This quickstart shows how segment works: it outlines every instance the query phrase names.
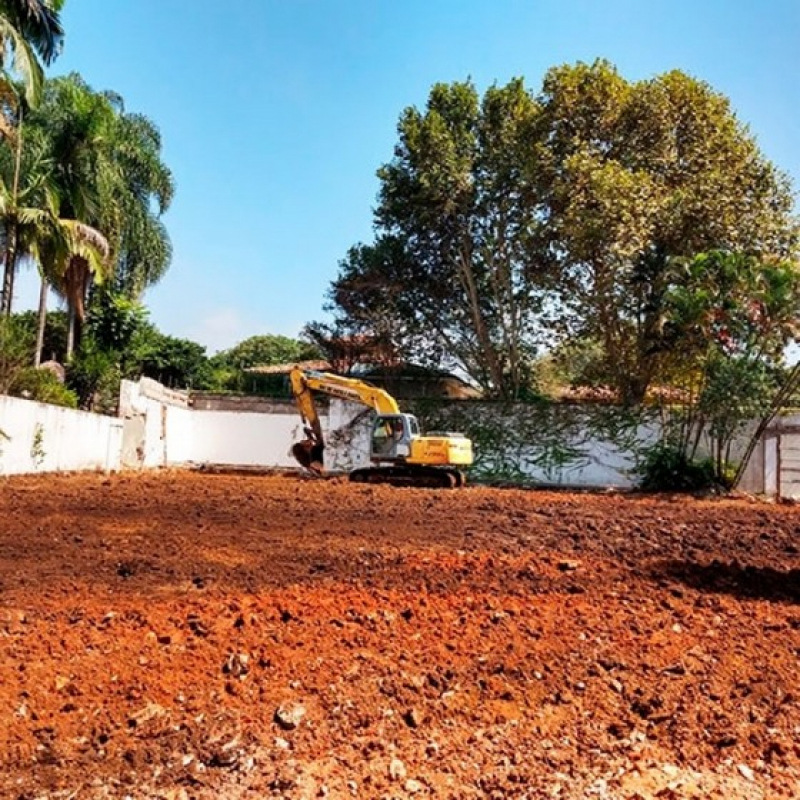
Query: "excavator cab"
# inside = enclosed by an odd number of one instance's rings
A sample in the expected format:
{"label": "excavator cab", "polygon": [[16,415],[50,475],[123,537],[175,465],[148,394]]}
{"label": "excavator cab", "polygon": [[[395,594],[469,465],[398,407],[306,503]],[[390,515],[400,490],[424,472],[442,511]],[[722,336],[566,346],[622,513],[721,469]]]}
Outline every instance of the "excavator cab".
{"label": "excavator cab", "polygon": [[377,462],[403,460],[409,456],[411,448],[411,440],[419,435],[419,428],[416,418],[409,414],[384,414],[376,417],[372,428],[370,460]]}

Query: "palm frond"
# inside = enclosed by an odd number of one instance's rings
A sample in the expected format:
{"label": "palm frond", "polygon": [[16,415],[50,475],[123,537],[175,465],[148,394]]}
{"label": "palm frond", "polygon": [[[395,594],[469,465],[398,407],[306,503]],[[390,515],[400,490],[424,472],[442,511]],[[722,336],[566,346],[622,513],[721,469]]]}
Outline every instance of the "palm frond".
{"label": "palm frond", "polygon": [[36,105],[41,97],[44,78],[43,69],[30,42],[11,21],[0,14],[0,42],[10,51],[12,59],[11,71],[18,75],[24,84],[26,101],[31,105]]}
{"label": "palm frond", "polygon": [[46,64],[50,64],[60,52],[63,45],[64,31],[59,14],[64,0],[0,0],[0,14],[19,30],[20,34],[29,41]]}

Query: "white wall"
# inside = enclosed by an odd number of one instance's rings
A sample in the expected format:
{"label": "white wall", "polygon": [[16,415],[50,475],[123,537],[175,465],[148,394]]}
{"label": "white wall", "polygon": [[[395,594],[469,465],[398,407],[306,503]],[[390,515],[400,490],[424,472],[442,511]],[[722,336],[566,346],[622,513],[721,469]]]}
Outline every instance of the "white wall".
{"label": "white wall", "polygon": [[62,471],[95,470],[120,470],[123,424],[118,419],[8,396],[0,395],[0,474],[13,474]]}
{"label": "white wall", "polygon": [[[232,411],[195,410],[190,407],[188,395],[166,389],[153,381],[145,379],[137,383],[124,381],[121,388],[120,419],[116,419],[0,395],[0,449],[0,474],[85,470],[108,470],[200,465],[273,469],[299,468],[289,450],[304,437],[301,421],[291,404],[273,408],[267,413],[252,410]],[[602,439],[584,438],[573,443],[584,455],[560,467],[545,469],[536,463],[536,450],[512,439],[512,451],[506,454],[526,477],[536,482],[571,486],[628,488],[636,484],[633,455]],[[778,418],[754,455],[741,489],[800,498],[800,414]],[[325,463],[329,473],[344,473],[369,463],[369,439],[372,415],[361,406],[332,397],[328,408],[321,411],[321,421],[326,442]],[[654,442],[659,434],[654,424],[640,429],[639,440]]]}
{"label": "white wall", "polygon": [[249,467],[282,468],[298,466],[290,452],[292,445],[304,437],[300,417],[295,414],[271,414],[248,412],[198,410],[192,413],[193,441],[189,461],[195,464],[226,465]]}

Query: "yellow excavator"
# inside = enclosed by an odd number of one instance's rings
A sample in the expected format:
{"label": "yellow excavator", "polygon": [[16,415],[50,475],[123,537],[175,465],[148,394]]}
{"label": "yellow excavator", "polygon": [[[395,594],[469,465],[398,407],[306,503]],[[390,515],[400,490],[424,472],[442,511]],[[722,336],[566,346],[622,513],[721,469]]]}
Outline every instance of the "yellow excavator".
{"label": "yellow excavator", "polygon": [[353,470],[348,476],[354,482],[450,488],[464,486],[465,478],[461,468],[472,464],[472,441],[460,433],[434,433],[422,436],[415,415],[401,412],[395,399],[384,390],[359,380],[328,373],[302,369],[296,365],[289,374],[291,388],[303,422],[306,438],[292,447],[293,457],[306,469],[320,475],[324,473],[324,439],[314,397],[318,392],[367,406],[376,412],[370,439],[370,466]]}

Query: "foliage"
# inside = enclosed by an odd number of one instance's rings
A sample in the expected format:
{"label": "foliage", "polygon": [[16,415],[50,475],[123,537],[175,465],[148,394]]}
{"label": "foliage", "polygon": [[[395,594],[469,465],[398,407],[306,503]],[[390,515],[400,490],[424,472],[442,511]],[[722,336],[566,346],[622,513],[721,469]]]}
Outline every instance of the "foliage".
{"label": "foliage", "polygon": [[32,358],[35,345],[34,333],[26,329],[24,325],[19,319],[0,317],[0,394],[7,394],[20,371],[32,363]]}
{"label": "foliage", "polygon": [[665,292],[664,340],[673,342],[671,385],[679,390],[678,402],[670,403],[666,417],[667,437],[689,462],[694,459],[704,435],[708,437],[717,480],[723,482],[734,439],[754,421],[773,413],[774,401],[783,384],[782,365],[785,347],[795,336],[800,308],[800,270],[792,262],[767,260],[735,253],[713,251],[673,265],[673,280]]}
{"label": "foliage", "polygon": [[48,369],[29,367],[25,367],[16,374],[9,388],[9,394],[44,403],[72,408],[78,408],[78,398],[75,392],[69,389]]}
{"label": "foliage", "polygon": [[77,395],[80,408],[100,413],[115,414],[117,408],[121,375],[116,353],[100,350],[90,337],[86,337],[70,361],[67,370],[67,385]]}
{"label": "foliage", "polygon": [[262,375],[247,372],[248,368],[260,366],[285,365],[300,361],[317,359],[321,357],[320,349],[316,345],[281,335],[268,334],[249,337],[228,350],[219,352],[208,360],[214,375],[209,388],[225,391],[232,391],[283,397],[287,391],[285,377],[278,375]]}
{"label": "foliage", "polygon": [[[59,310],[55,310],[47,315],[42,351],[42,359],[46,361],[51,360],[63,364],[66,359],[66,343],[68,322],[66,312]],[[26,330],[26,335],[34,337],[37,329],[37,312],[32,310],[14,313],[12,318],[17,320],[22,329]]]}
{"label": "foliage", "polygon": [[124,355],[123,364],[123,373],[126,378],[137,379],[142,376],[151,378],[171,388],[181,389],[190,388],[208,388],[212,381],[212,372],[204,347],[194,342],[162,334],[151,323],[145,323],[138,329]]}
{"label": "foliage", "polygon": [[711,488],[718,483],[718,478],[713,460],[709,458],[698,460],[690,459],[683,448],[662,441],[647,453],[640,467],[640,488],[646,491],[669,491],[686,492],[703,491]]}
{"label": "foliage", "polygon": [[[79,338],[86,297],[92,285],[107,283],[135,300],[144,288],[162,277],[171,259],[171,247],[161,217],[170,205],[174,190],[172,175],[162,161],[160,135],[151,121],[141,115],[127,113],[120,97],[110,92],[96,92],[76,74],[47,81],[41,106],[27,116],[21,177],[23,187],[36,176],[47,185],[47,207],[38,197],[33,207],[60,221],[56,227],[64,232],[59,238],[39,232],[33,237],[39,248],[28,251],[39,265],[44,278],[66,299],[71,320],[68,353]],[[39,142],[45,149],[35,172],[27,169],[29,141]]]}
{"label": "foliage", "polygon": [[33,105],[39,98],[43,81],[43,70],[39,58],[48,66],[61,51],[64,33],[59,16],[64,0],[0,0],[0,67],[3,83],[7,86],[13,85],[8,68],[11,61],[11,72],[22,80],[27,101]]}
{"label": "foliage", "polygon": [[470,82],[434,85],[424,111],[409,107],[401,115],[394,158],[379,170],[380,190],[374,243],[351,248],[329,293],[330,308],[339,331],[389,338],[396,352],[423,362],[455,362],[492,395],[516,399],[539,349],[577,340],[597,342],[601,349],[590,379],[613,386],[626,404],[641,403],[649,389],[674,372],[685,345],[665,322],[673,291],[683,277],[675,266],[709,250],[758,254],[760,262],[791,259],[796,250],[798,230],[789,180],[762,155],[752,135],[736,118],[726,98],[702,82],[675,70],[638,83],[624,80],[611,65],[603,61],[552,68],[535,96],[518,80],[487,90],[481,99]]}
{"label": "foliage", "polygon": [[65,388],[53,373],[45,369],[36,369],[31,367],[33,352],[35,348],[35,331],[31,314],[26,315],[15,315],[9,318],[0,318],[0,393],[23,397],[41,402],[70,407],[76,407],[76,396]]}
{"label": "foliage", "polygon": [[44,428],[39,422],[35,426],[30,452],[31,459],[37,468],[42,464],[46,456],[46,452],[44,448]]}
{"label": "foliage", "polygon": [[123,354],[129,346],[134,337],[146,322],[147,313],[144,307],[138,302],[117,291],[102,289],[93,293],[87,319],[87,332],[101,350]]}
{"label": "foliage", "polygon": [[393,346],[396,351],[420,363],[434,366],[449,362],[459,365],[490,393],[513,400],[525,382],[525,371],[536,349],[535,314],[541,311],[540,295],[531,276],[538,270],[537,242],[541,234],[542,218],[528,163],[533,158],[531,133],[536,114],[536,104],[519,79],[503,87],[491,87],[481,100],[471,82],[434,85],[424,111],[408,107],[401,116],[394,159],[378,171],[381,186],[376,218],[378,236],[374,244],[352,247],[329,294],[332,307],[343,328],[356,335],[366,334]]}
{"label": "foliage", "polygon": [[552,190],[548,233],[559,256],[555,297],[565,326],[603,342],[607,376],[626,402],[641,402],[648,387],[668,369],[672,356],[682,348],[663,325],[667,294],[676,277],[672,269],[676,261],[712,249],[788,256],[796,244],[797,226],[791,215],[792,196],[788,181],[761,154],[751,134],[733,115],[728,100],[705,84],[675,70],[643,82],[627,83],[608,63],[552,69],[546,76],[541,101],[544,148],[541,164],[543,184]]}
{"label": "foliage", "polygon": [[595,340],[584,338],[574,338],[560,343],[534,362],[534,370],[536,378],[536,384],[545,395],[553,397],[561,390],[578,386],[596,386],[603,385],[605,381],[603,366],[603,349],[601,344]]}
{"label": "foliage", "polygon": [[418,416],[422,429],[428,432],[439,430],[460,432],[472,439],[475,461],[467,471],[471,480],[523,484],[537,482],[529,476],[534,472],[544,476],[546,482],[569,484],[569,474],[579,471],[590,462],[590,451],[599,447],[610,452],[627,454],[632,472],[646,448],[641,438],[643,425],[652,419],[652,413],[645,408],[629,409],[604,406],[566,406],[543,401],[533,404],[478,403],[471,401],[451,402],[427,398],[414,400],[408,408]]}
{"label": "foliage", "polygon": [[320,357],[319,351],[314,345],[281,335],[268,334],[253,336],[239,343],[231,349],[217,353],[212,359],[215,364],[228,366],[244,369],[255,366],[289,364],[293,362],[318,358]]}

